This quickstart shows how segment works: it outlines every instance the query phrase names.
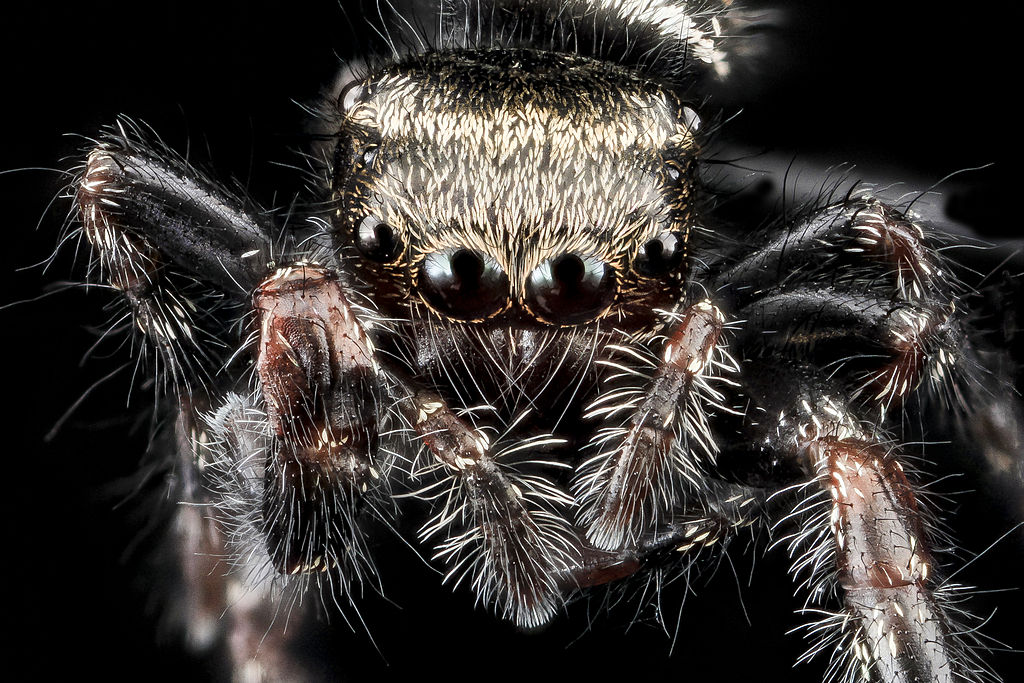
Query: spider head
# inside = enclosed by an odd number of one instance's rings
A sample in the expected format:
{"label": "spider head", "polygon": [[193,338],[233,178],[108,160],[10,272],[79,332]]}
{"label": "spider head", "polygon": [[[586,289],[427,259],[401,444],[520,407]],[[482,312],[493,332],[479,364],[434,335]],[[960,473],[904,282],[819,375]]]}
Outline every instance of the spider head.
{"label": "spider head", "polygon": [[617,326],[643,326],[656,308],[669,307],[677,300],[685,280],[687,236],[692,223],[696,116],[670,91],[630,70],[574,56],[526,50],[478,50],[416,57],[349,86],[338,99],[343,119],[335,163],[335,244],[381,310],[396,317],[410,318],[409,307],[454,324],[483,324],[501,328],[576,327],[611,318]]}

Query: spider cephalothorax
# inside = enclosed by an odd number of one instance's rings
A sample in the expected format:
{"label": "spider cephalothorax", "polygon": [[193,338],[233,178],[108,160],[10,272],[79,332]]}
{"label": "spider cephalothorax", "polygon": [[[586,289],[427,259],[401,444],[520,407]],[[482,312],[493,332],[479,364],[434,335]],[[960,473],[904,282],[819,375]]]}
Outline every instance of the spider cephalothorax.
{"label": "spider cephalothorax", "polygon": [[341,95],[342,122],[334,172],[336,199],[334,245],[371,284],[379,309],[404,316],[424,304],[444,319],[475,322],[501,317],[499,324],[577,325],[605,317],[634,328],[649,321],[651,309],[672,305],[678,299],[686,236],[692,222],[692,166],[696,150],[697,116],[671,91],[622,67],[581,57],[537,51],[491,49],[414,58],[354,84]]}
{"label": "spider cephalothorax", "polygon": [[[367,531],[397,515],[395,501],[413,496],[433,506],[418,532],[454,584],[466,578],[480,600],[523,628],[547,624],[578,592],[646,570],[684,566],[748,526],[788,519],[796,573],[827,617],[813,626],[820,648],[832,645],[832,671],[885,682],[987,676],[954,624],[935,578],[934,536],[900,456],[901,408],[922,386],[962,412],[980,382],[952,271],[914,218],[866,193],[812,205],[766,227],[721,225],[715,213],[716,191],[702,177],[701,85],[728,72],[720,35],[732,16],[727,10],[692,12],[681,2],[569,3],[556,12],[544,4],[495,2],[442,14],[440,49],[413,51],[346,80],[323,124],[330,130],[325,197],[306,228],[284,229],[133,129],[110,135],[90,152],[77,194],[83,227],[107,279],[128,301],[136,325],[169,369],[180,414],[182,467],[196,475],[179,495],[211,511],[204,522],[188,506],[177,514],[188,547],[219,548],[237,566],[219,589],[233,629],[265,628],[263,645],[234,647],[239,672],[254,658],[270,677],[302,670],[276,644],[297,637],[273,619],[268,583],[319,591],[325,601],[348,601],[375,571]],[[213,571],[189,554],[182,563],[194,580]],[[292,619],[307,628],[310,606],[299,602]],[[191,624],[210,621],[209,607],[200,606]]]}

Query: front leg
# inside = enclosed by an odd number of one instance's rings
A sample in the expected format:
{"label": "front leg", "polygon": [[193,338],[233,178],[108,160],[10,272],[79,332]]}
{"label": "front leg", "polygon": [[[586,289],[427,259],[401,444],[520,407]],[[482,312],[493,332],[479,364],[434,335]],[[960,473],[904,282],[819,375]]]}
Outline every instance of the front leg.
{"label": "front leg", "polygon": [[309,588],[322,605],[332,602],[345,619],[345,608],[367,583],[378,589],[366,534],[372,521],[390,516],[389,461],[377,445],[385,414],[380,389],[381,378],[374,348],[333,272],[309,263],[298,263],[280,270],[258,287],[253,297],[259,326],[256,394],[246,397],[232,395],[210,420],[215,438],[209,447],[211,477],[216,481],[218,521],[229,531],[229,546],[241,575],[230,579],[245,584],[243,598],[231,605],[231,651],[237,671],[258,671],[267,681],[286,676],[301,666],[290,651],[301,644],[317,601],[303,595]]}
{"label": "front leg", "polygon": [[[300,591],[314,579],[326,600],[348,599],[352,585],[371,573],[361,524],[366,511],[379,514],[386,496],[363,495],[365,490],[380,491],[385,467],[374,461],[377,435],[373,350],[335,280],[326,270],[303,265],[272,275],[279,248],[287,248],[288,238],[277,239],[267,214],[208,179],[170,151],[144,141],[136,130],[109,136],[89,154],[77,192],[84,236],[92,247],[100,276],[121,295],[145,349],[153,353],[180,416],[173,443],[154,443],[164,449],[175,506],[167,534],[183,582],[166,611],[179,617],[189,645],[198,650],[227,647],[235,679],[308,680],[308,673],[292,649],[308,630],[317,628],[310,616],[317,601],[290,600],[274,590],[284,582]],[[260,323],[257,392],[249,393],[237,351],[244,344],[237,321],[251,311],[254,292]]]}
{"label": "front leg", "polygon": [[933,563],[914,492],[899,461],[876,442],[821,437],[809,446],[811,455],[828,475],[827,489],[832,499],[831,530],[835,549],[837,581],[842,593],[845,612],[854,624],[848,646],[864,679],[890,682],[907,681],[954,681],[963,662],[953,651],[955,632],[936,594],[931,576]]}
{"label": "front leg", "polygon": [[431,463],[426,469],[443,471],[443,479],[427,489],[440,488],[444,501],[439,513],[422,528],[421,537],[425,539],[448,532],[437,546],[435,557],[446,560],[451,567],[445,578],[457,584],[468,577],[481,601],[495,605],[499,613],[524,628],[546,624],[562,605],[562,590],[557,578],[579,564],[579,550],[574,533],[556,509],[572,502],[542,475],[520,473],[502,463],[502,457],[517,452],[529,452],[560,440],[544,435],[524,440],[506,449],[493,449],[489,436],[458,415],[436,393],[416,388],[409,380],[398,380],[399,409],[429,454]]}
{"label": "front leg", "polygon": [[[608,347],[624,355],[621,363],[608,359],[599,362],[619,371],[617,378],[627,378],[633,385],[608,391],[590,404],[586,417],[602,417],[611,424],[595,432],[592,446],[602,449],[579,466],[574,488],[588,540],[599,549],[610,550],[633,547],[659,524],[659,520],[680,504],[686,486],[701,491],[704,468],[718,450],[709,427],[708,408],[722,398],[707,382],[720,370],[733,370],[733,363],[724,349],[725,315],[708,300],[691,305],[678,318],[665,339],[660,362],[625,347]],[[654,368],[653,376],[639,385],[635,378],[646,379],[642,370]],[[621,364],[643,361],[640,370]],[[614,422],[621,413],[627,415],[625,422]]]}
{"label": "front leg", "polygon": [[312,264],[297,264],[281,270],[258,288],[254,297],[260,328],[257,368],[272,446],[267,458],[262,513],[265,544],[275,570],[286,575],[331,573],[340,579],[335,592],[349,593],[348,581],[372,570],[357,519],[369,488],[386,479],[377,458],[378,422],[382,410],[376,387],[380,380],[372,346],[333,274]]}
{"label": "front leg", "polygon": [[155,351],[155,369],[165,383],[193,401],[219,381],[218,376],[239,343],[229,321],[241,315],[255,286],[271,272],[276,250],[274,230],[264,211],[241,197],[232,196],[168,149],[144,141],[139,132],[123,120],[118,122],[119,134],[106,136],[89,154],[76,194],[83,234],[95,253],[94,274],[121,294],[129,309],[134,328],[147,340],[142,349]]}

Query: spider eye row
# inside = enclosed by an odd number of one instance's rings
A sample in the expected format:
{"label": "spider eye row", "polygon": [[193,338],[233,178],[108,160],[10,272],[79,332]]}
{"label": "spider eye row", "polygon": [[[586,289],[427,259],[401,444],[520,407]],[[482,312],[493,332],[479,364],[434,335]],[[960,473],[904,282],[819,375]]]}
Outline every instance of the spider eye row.
{"label": "spider eye row", "polygon": [[[506,309],[510,302],[510,284],[508,276],[497,261],[489,254],[463,247],[450,247],[427,255],[419,265],[416,276],[417,288],[424,301],[436,311],[455,320],[473,321],[486,319]],[[571,325],[589,322],[597,318],[613,304],[617,290],[617,275],[612,266],[593,256],[570,252],[544,260],[526,278],[523,303],[536,317],[550,324]],[[665,231],[641,245],[632,263],[633,271],[642,278],[664,277],[677,271],[683,263],[685,239],[679,232]],[[401,256],[403,246],[396,230],[373,216],[366,216],[355,229],[355,245],[364,258],[380,263],[393,263]]]}
{"label": "spider eye row", "polygon": [[[421,262],[417,274],[417,287],[421,296],[431,308],[452,319],[466,321],[483,320],[505,310],[511,302],[509,277],[494,258],[484,253],[459,246],[431,253]],[[526,282],[523,304],[539,319],[552,324],[579,324],[595,319],[613,303],[617,291],[614,270],[599,259],[573,253],[566,253],[542,262],[529,275]]]}

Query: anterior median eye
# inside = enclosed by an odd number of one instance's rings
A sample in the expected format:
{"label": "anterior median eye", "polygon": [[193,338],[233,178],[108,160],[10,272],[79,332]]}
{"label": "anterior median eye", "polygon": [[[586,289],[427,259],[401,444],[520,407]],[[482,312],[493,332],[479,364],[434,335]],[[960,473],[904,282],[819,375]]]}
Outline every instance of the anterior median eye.
{"label": "anterior median eye", "polygon": [[452,318],[465,321],[484,319],[500,311],[507,305],[509,296],[509,281],[506,274],[494,259],[485,254],[464,248],[451,248],[429,254],[420,265],[418,287],[423,300],[438,312]]}
{"label": "anterior median eye", "polygon": [[685,242],[684,238],[680,233],[665,231],[642,245],[634,261],[633,267],[640,275],[650,277],[658,277],[678,269],[682,262],[684,254]]}
{"label": "anterior median eye", "polygon": [[367,258],[377,262],[386,263],[394,261],[401,252],[401,243],[394,229],[388,224],[381,221],[373,216],[366,216],[359,225],[356,231],[355,239],[357,249]]}
{"label": "anterior median eye", "polygon": [[595,319],[613,303],[616,289],[614,270],[602,261],[593,257],[568,253],[546,261],[533,270],[526,283],[526,296],[528,308],[544,321],[556,324],[578,324]]}

